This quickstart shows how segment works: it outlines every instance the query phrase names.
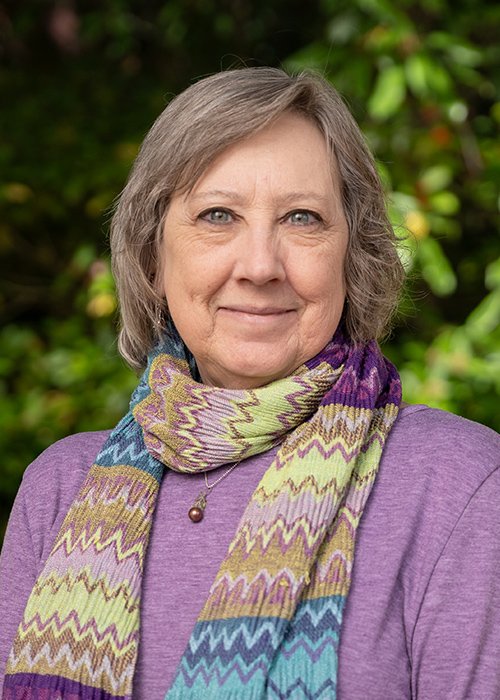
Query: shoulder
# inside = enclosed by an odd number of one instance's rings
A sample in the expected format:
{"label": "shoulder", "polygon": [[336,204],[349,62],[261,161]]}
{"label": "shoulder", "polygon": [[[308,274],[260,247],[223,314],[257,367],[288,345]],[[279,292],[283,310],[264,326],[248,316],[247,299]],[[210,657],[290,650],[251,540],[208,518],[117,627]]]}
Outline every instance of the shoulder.
{"label": "shoulder", "polygon": [[54,538],[62,521],[94,460],[109,434],[109,430],[75,434],[56,442],[39,455],[25,470],[16,501],[22,504],[20,512],[24,513],[31,534],[35,556],[41,561],[47,556]]}
{"label": "shoulder", "polygon": [[490,446],[497,449],[500,443],[500,435],[486,426],[437,408],[432,408],[423,404],[410,404],[403,407],[395,424],[396,432],[402,431],[406,433],[411,433],[415,438],[430,436],[440,442],[445,438],[447,448],[454,448],[450,440],[462,443],[466,442],[470,439],[481,442],[486,441],[484,446]]}
{"label": "shoulder", "polygon": [[459,492],[471,494],[500,464],[500,435],[490,428],[445,411],[421,405],[411,405],[403,408],[388,438],[381,464],[382,481],[401,478],[410,482],[415,486],[421,482],[428,489],[433,488],[440,490],[442,496],[451,490],[457,498]]}
{"label": "shoulder", "polygon": [[500,436],[489,428],[440,410],[422,406],[409,406],[402,409],[385,444],[376,480],[359,527],[353,581],[354,600],[359,608],[361,599],[367,607],[364,614],[375,605],[386,611],[389,603],[384,596],[389,589],[391,602],[397,609],[396,600],[400,602],[400,616],[407,626],[406,632],[410,636],[431,577],[458,528],[472,512],[476,520],[482,521],[490,534],[482,539],[480,546],[485,550],[489,547],[488,537],[493,538],[500,513],[500,499],[492,505],[489,495],[500,474]]}
{"label": "shoulder", "polygon": [[28,466],[23,475],[21,489],[26,490],[35,487],[51,489],[56,488],[62,492],[71,490],[71,485],[82,481],[111,431],[95,431],[78,433],[64,438],[51,445],[46,449]]}
{"label": "shoulder", "polygon": [[108,437],[110,431],[98,431],[78,433],[64,438],[52,444],[37,457],[26,469],[23,476],[23,483],[35,483],[42,480],[64,477],[63,482],[67,479],[71,480],[74,475],[80,473],[85,473]]}
{"label": "shoulder", "polygon": [[[476,496],[498,475],[500,467],[500,436],[491,429],[444,411],[423,406],[409,406],[402,409],[385,445],[377,478],[360,526],[362,535],[373,550],[378,550],[381,557],[394,557],[394,568],[411,576],[414,585],[417,570],[421,578],[417,587],[421,591],[453,532],[468,507],[480,508],[482,500]],[[493,517],[494,513],[483,513],[485,519]]]}
{"label": "shoulder", "polygon": [[[351,592],[347,601],[339,667],[347,688],[360,688],[359,697],[398,697],[419,684],[414,696],[466,698],[480,695],[456,689],[477,676],[477,669],[498,645],[498,637],[486,633],[489,618],[497,620],[496,587],[500,557],[497,533],[500,520],[500,436],[488,428],[443,411],[421,406],[403,407],[385,444],[377,477],[358,529]],[[361,657],[371,680],[370,691],[350,671]],[[469,637],[478,643],[463,644],[463,629],[473,630]],[[497,697],[494,691],[487,697]]]}
{"label": "shoulder", "polygon": [[[385,445],[378,475],[361,524],[361,530],[373,549],[379,549],[380,557],[395,557],[394,567],[405,578],[405,572],[412,580],[413,591],[421,594],[432,571],[467,507],[480,508],[482,500],[476,496],[498,475],[500,466],[500,436],[491,429],[444,411],[423,406],[409,406],[402,409]],[[495,514],[484,512],[484,519],[492,518]]]}

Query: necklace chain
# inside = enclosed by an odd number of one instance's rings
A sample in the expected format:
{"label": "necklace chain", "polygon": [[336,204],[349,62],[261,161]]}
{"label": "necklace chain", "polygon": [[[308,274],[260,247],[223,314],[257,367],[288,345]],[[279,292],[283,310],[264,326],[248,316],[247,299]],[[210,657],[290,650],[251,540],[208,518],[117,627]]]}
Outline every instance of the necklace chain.
{"label": "necklace chain", "polygon": [[[202,521],[207,504],[207,499],[213,489],[224,479],[243,461],[244,457],[243,456],[230,467],[219,477],[211,484],[209,485],[207,473],[208,472],[204,471],[205,489],[201,490],[188,512],[188,516],[192,522],[196,523]],[[271,449],[280,444],[280,439],[278,436],[271,445]]]}
{"label": "necklace chain", "polygon": [[208,482],[207,472],[205,470],[204,475],[206,487],[208,492],[216,486],[227,476],[240,464],[240,460],[234,464],[219,477],[211,486]]}
{"label": "necklace chain", "polygon": [[214,488],[236,468],[240,464],[241,459],[228,469],[213,483],[209,484],[206,470],[204,473],[205,484],[206,488],[199,493],[188,513],[189,518],[193,522],[199,522],[203,519],[205,510],[207,503],[207,498],[213,488]]}

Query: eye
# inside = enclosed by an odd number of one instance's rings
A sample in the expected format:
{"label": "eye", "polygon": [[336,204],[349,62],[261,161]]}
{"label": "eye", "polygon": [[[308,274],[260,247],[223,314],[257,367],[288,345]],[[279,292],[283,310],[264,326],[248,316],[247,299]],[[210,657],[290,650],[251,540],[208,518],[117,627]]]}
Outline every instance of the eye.
{"label": "eye", "polygon": [[285,220],[295,225],[299,225],[305,226],[318,223],[321,221],[321,217],[317,214],[311,211],[307,210],[297,210],[293,211],[286,215]]}
{"label": "eye", "polygon": [[212,208],[202,212],[199,216],[199,218],[209,222],[209,223],[222,224],[230,223],[234,218],[231,212],[225,209],[219,208]]}

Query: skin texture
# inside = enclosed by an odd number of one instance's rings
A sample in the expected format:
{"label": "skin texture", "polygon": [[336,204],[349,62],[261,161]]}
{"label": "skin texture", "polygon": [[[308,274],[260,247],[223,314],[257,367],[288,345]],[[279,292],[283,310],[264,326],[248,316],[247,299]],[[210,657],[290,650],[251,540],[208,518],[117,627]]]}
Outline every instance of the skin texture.
{"label": "skin texture", "polygon": [[332,337],[340,320],[345,298],[344,261],[348,239],[348,229],[341,203],[338,178],[323,136],[317,127],[303,116],[288,113],[266,129],[224,150],[188,193],[174,194],[166,216],[162,246],[162,284],[171,316],[182,338],[195,357],[203,383],[229,388],[255,388],[287,375],[320,351]]}

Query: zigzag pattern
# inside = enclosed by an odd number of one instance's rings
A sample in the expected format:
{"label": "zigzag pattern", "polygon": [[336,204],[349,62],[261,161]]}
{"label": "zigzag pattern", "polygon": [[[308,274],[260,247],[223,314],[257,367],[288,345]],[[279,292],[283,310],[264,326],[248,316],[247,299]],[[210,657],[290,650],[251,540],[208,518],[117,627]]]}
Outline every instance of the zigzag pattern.
{"label": "zigzag pattern", "polygon": [[117,465],[132,465],[147,472],[160,482],[163,474],[163,465],[158,462],[147,449],[143,437],[142,431],[138,430],[131,414],[127,414],[114,429],[103,447],[96,460],[96,464],[105,467],[113,467]]}
{"label": "zigzag pattern", "polygon": [[33,589],[8,660],[6,682],[7,693],[18,686],[22,688],[22,697],[59,698],[69,682],[74,697],[106,697],[125,697],[130,694],[139,637],[139,597],[143,564],[159,484],[155,478],[143,471],[129,466],[105,467],[94,464],[64,521],[47,562]]}
{"label": "zigzag pattern", "polygon": [[[203,691],[206,697],[232,697],[231,693],[236,693],[241,684],[248,685],[254,678],[262,689],[262,694],[248,697],[284,698],[293,696],[302,682],[307,689],[308,697],[330,697],[335,684],[335,672],[344,597],[333,597],[300,603],[292,621],[270,617],[246,617],[197,623],[183,658],[175,681],[167,696],[169,700],[179,700],[186,697],[202,697]],[[293,680],[290,680],[289,669],[290,661],[294,670]],[[276,657],[275,648],[280,643],[280,654]],[[321,695],[328,691],[330,695]]]}
{"label": "zigzag pattern", "polygon": [[[94,576],[85,569],[79,570],[75,575],[74,570],[70,569],[63,574],[56,575],[52,574],[44,580],[38,579],[33,590],[40,600],[46,595],[48,605],[54,595],[58,594],[61,589],[78,594],[90,596],[96,594],[102,597],[105,603],[115,598],[122,599],[124,611],[134,611],[138,604],[138,598],[126,579],[118,582],[116,586],[111,585],[104,577],[98,577]],[[40,619],[37,612],[36,617]],[[75,611],[71,610],[70,614]]]}
{"label": "zigzag pattern", "polygon": [[327,362],[311,370],[255,390],[227,390],[193,383],[186,364],[160,354],[152,363],[150,382],[153,388],[149,396],[136,405],[133,410],[135,418],[142,424],[149,451],[171,468],[181,471],[201,471],[233,461],[238,461],[272,447],[276,441],[310,416],[316,410],[318,402],[338,374]]}
{"label": "zigzag pattern", "polygon": [[8,662],[4,697],[42,700],[109,700],[130,698],[138,644],[141,577],[163,464],[182,471],[200,471],[243,458],[282,443],[248,504],[202,610],[166,700],[197,700],[207,696],[223,700],[305,698],[319,700],[335,698],[339,638],[344,605],[351,581],[356,531],[375,478],[384,442],[397,414],[401,388],[394,368],[385,361],[374,343],[363,346],[349,343],[340,334],[322,353],[299,369],[296,375],[251,391],[218,389],[193,382],[179,342],[170,356],[164,347],[155,350],[131,403],[131,410],[109,437],[65,519],[50,556],[32,592]]}

